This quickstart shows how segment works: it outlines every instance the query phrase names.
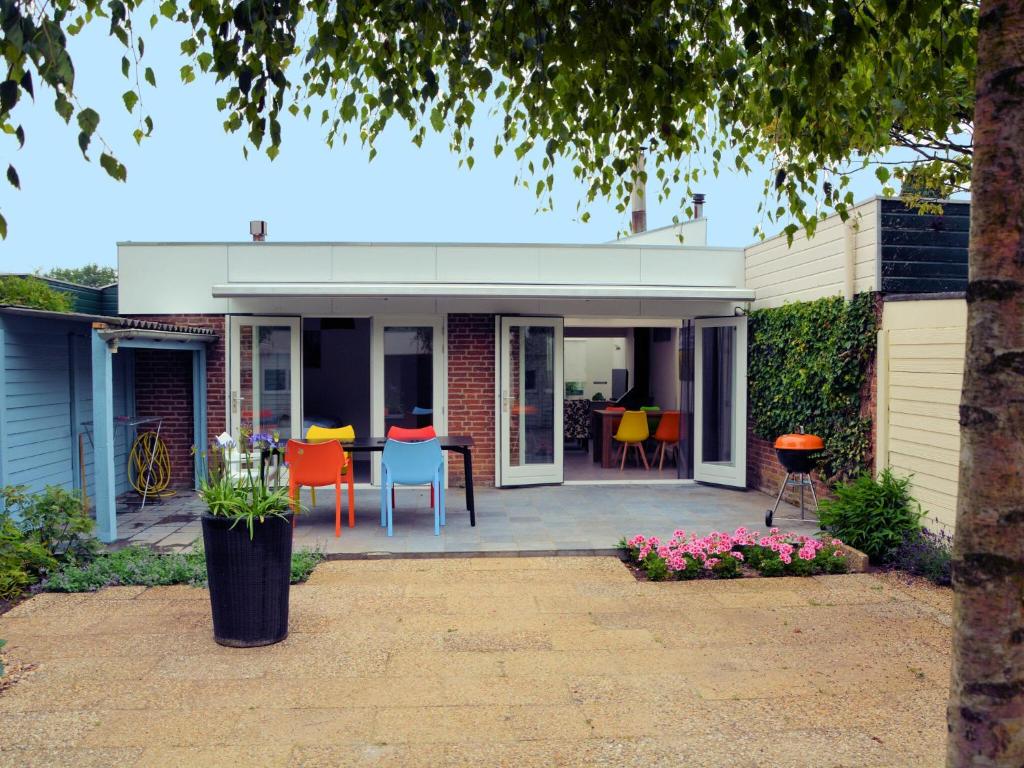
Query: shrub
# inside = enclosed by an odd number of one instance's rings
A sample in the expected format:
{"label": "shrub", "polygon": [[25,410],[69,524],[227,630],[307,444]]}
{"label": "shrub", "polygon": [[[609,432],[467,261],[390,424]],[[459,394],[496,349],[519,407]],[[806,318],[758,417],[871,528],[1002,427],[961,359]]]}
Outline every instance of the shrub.
{"label": "shrub", "polygon": [[70,312],[73,307],[72,300],[70,296],[49,286],[46,282],[34,277],[23,277],[9,275],[0,277],[0,304],[4,304],[60,312]]}
{"label": "shrub", "polygon": [[[200,587],[206,586],[207,577],[204,553],[198,549],[192,552],[163,554],[142,546],[130,546],[115,552],[100,555],[88,563],[69,563],[50,576],[43,585],[46,590],[57,592],[83,592],[94,591],[106,586],[157,586],[184,584]],[[298,550],[292,554],[291,584],[300,583],[308,579],[316,565],[324,559],[322,552],[310,550]]]}
{"label": "shrub", "polygon": [[868,555],[873,562],[882,562],[888,554],[908,538],[917,534],[921,528],[920,522],[923,512],[909,492],[910,478],[898,478],[887,467],[876,479],[869,474],[863,474],[851,482],[838,484],[834,489],[835,499],[821,500],[818,517],[822,528]]}
{"label": "shrub", "polygon": [[782,533],[775,527],[765,536],[742,527],[733,533],[715,532],[703,537],[677,530],[666,544],[656,536],[646,537],[639,535],[619,543],[629,560],[646,573],[649,580],[711,578],[736,578],[743,575],[742,567],[744,563],[764,576],[779,576],[783,575],[806,576],[822,573],[842,573],[848,569],[839,539],[824,541],[793,533]]}
{"label": "shrub", "polygon": [[40,493],[28,494],[24,486],[0,487],[0,501],[9,514],[19,519],[17,525],[25,535],[37,541],[55,558],[71,561],[87,560],[96,554],[99,548],[99,543],[92,534],[95,523],[84,508],[79,494],[57,486],[48,486]]}
{"label": "shrub", "polygon": [[934,533],[923,528],[915,534],[908,535],[904,540],[886,559],[895,567],[925,578],[941,586],[950,586],[952,570],[952,537],[944,532]]}
{"label": "shrub", "polygon": [[42,573],[57,563],[44,546],[34,539],[26,535],[6,512],[0,512],[0,599],[13,599],[19,596],[30,586],[38,581]]}

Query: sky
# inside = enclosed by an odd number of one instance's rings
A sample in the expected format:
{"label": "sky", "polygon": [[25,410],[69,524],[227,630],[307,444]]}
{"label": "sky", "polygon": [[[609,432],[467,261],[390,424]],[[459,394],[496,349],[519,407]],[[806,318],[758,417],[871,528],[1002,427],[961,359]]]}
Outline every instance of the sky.
{"label": "sky", "polygon": [[[476,135],[479,148],[472,171],[459,166],[444,137],[431,133],[420,149],[410,142],[407,127],[395,124],[378,142],[378,156],[371,162],[357,140],[328,149],[318,120],[284,119],[282,153],[272,162],[256,151],[243,158],[241,134],[226,134],[214,102],[221,89],[207,76],[185,86],[177,74],[185,60],[177,49],[183,30],[165,22],[146,32],[146,63],[155,70],[158,87],[143,90],[144,105],[156,124],[153,136],[137,147],[131,135],[138,119],[126,113],[120,97],[129,85],[120,74],[121,47],[97,23],[72,40],[79,101],[101,113],[99,132],[128,170],[128,183],[114,182],[98,165],[100,146],[95,138],[91,164],[78,151],[76,127],[65,125],[52,110],[52,94],[37,84],[37,103],[19,103],[14,116],[26,127],[26,146],[19,151],[13,137],[3,137],[4,160],[16,166],[22,189],[0,185],[0,208],[8,222],[8,238],[0,243],[0,272],[16,272],[92,263],[115,265],[117,241],[218,241],[247,239],[250,219],[267,220],[269,241],[401,241],[589,243],[609,241],[629,227],[629,213],[618,213],[610,200],[590,204],[591,220],[581,223],[576,207],[586,190],[573,179],[568,162],[556,167],[555,209],[540,213],[534,192],[512,183],[520,168],[511,151],[494,158],[490,148],[500,118],[481,120],[485,113],[478,109]],[[711,246],[741,246],[752,243],[766,170],[758,169],[750,175],[728,172],[701,182]],[[659,203],[652,195],[648,200],[648,228],[671,224],[673,215],[686,218],[674,203]],[[878,183],[870,173],[860,173],[852,184],[857,201],[878,193]]]}

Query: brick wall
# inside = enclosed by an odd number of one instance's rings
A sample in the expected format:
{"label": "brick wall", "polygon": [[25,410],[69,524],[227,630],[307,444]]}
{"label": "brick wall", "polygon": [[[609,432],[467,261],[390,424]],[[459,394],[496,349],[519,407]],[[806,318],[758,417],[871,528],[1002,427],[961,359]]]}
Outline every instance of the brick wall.
{"label": "brick wall", "polygon": [[[193,486],[193,463],[191,452],[193,442],[192,353],[179,351],[137,349],[136,353],[135,380],[136,412],[140,415],[160,415],[165,418],[161,434],[168,447],[172,465],[172,486],[180,488]],[[206,409],[208,434],[206,441],[226,430],[226,413],[225,317],[220,315],[138,315],[138,319],[202,328],[210,328],[218,334],[217,340],[207,345],[207,398]]]}
{"label": "brick wall", "polygon": [[135,353],[135,387],[136,413],[141,417],[158,416],[163,418],[160,430],[160,439],[167,445],[171,466],[171,487],[182,488],[192,487],[194,476],[191,449],[193,442],[192,352],[188,351],[137,349]]}
{"label": "brick wall", "polygon": [[[474,485],[479,486],[494,486],[495,430],[494,385],[495,377],[495,316],[490,314],[449,314],[447,325],[448,353],[448,433],[454,435],[463,434],[472,436],[475,442],[473,453]],[[449,463],[449,481],[452,486],[465,485],[461,459],[453,455]]]}
{"label": "brick wall", "polygon": [[[748,414],[747,437],[747,488],[758,489],[774,495],[778,493],[785,475],[785,470],[778,460],[773,445],[774,440],[766,440],[753,435],[753,414]],[[874,467],[875,443],[874,421],[877,413],[876,369],[877,355],[871,358],[867,372],[867,378],[861,393],[861,417],[870,419],[872,426],[869,432],[869,445],[865,464],[872,472]],[[830,490],[815,473],[812,477],[819,499],[830,495]],[[877,323],[881,327],[882,296],[878,293],[875,298],[875,307]],[[790,490],[785,497],[794,503],[798,503],[798,490]],[[813,502],[807,501],[813,508]]]}

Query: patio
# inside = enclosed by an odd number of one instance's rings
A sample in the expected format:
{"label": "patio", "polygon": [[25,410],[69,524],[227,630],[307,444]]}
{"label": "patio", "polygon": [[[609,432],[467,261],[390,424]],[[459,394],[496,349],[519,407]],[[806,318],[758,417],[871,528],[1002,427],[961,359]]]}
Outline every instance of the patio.
{"label": "patio", "polygon": [[36,665],[0,695],[1,766],[376,766],[552,766],[782,768],[937,766],[943,762],[950,657],[951,591],[869,575],[654,584],[636,581],[621,563],[611,557],[521,558],[405,559],[327,562],[291,594],[291,635],[279,645],[245,650],[222,648],[212,642],[208,593],[191,587],[112,587],[93,594],[41,594],[0,616],[10,666]]}
{"label": "patio", "polygon": [[[398,490],[393,537],[387,537],[379,524],[379,490],[362,489],[356,491],[356,527],[348,528],[344,499],[342,536],[335,538],[333,490],[318,489],[317,508],[300,516],[295,533],[295,546],[317,548],[329,555],[358,555],[392,553],[504,553],[508,554],[611,553],[621,537],[640,533],[667,536],[678,528],[703,534],[745,526],[763,530],[764,515],[775,499],[756,491],[743,492],[698,485],[578,485],[475,490],[477,525],[471,528],[462,489],[451,489],[446,493],[447,523],[440,536],[433,536],[433,520],[427,492],[413,489]],[[127,507],[119,511],[119,529],[124,537],[117,544],[143,544],[169,550],[187,549],[201,534],[198,517],[204,506],[194,494],[184,494],[141,510]],[[798,509],[780,509],[777,526],[811,534],[817,529],[813,521],[800,522]],[[303,490],[302,504],[310,505],[308,490]]]}

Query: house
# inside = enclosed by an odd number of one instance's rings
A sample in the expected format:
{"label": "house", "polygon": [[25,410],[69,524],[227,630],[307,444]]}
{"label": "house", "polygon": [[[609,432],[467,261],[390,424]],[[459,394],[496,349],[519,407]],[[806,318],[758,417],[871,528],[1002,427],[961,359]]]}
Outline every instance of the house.
{"label": "house", "polygon": [[[876,470],[889,466],[899,475],[911,476],[913,493],[925,510],[929,527],[951,530],[955,522],[960,444],[958,407],[961,393],[966,339],[966,300],[970,203],[965,201],[942,201],[941,213],[910,210],[902,201],[874,197],[855,206],[845,224],[837,215],[820,222],[812,240],[800,232],[790,247],[784,235],[769,239],[745,249],[745,286],[754,291],[753,310],[833,295],[851,296],[876,291],[881,300],[874,382],[866,411],[874,424],[873,449]],[[749,486],[766,490],[778,489],[782,471],[762,440],[748,436]]]}
{"label": "house", "polygon": [[[211,331],[147,322],[99,313],[110,309],[109,296],[116,302],[116,287],[96,289],[48,281],[53,287],[73,294],[75,307],[94,311],[54,312],[0,304],[0,485],[20,485],[35,493],[52,484],[80,491],[95,504],[98,534],[105,542],[117,538],[114,498],[130,490],[129,457],[137,429],[160,426],[166,435],[176,435],[179,440],[203,440],[206,433],[205,411],[179,413],[160,407],[162,394],[137,385],[135,371],[151,369],[150,355],[174,355],[174,375],[186,382],[190,392],[201,391],[202,381],[192,377],[203,370],[206,346],[217,339]],[[195,478],[189,451],[178,457],[179,485],[190,486]]]}
{"label": "house", "polygon": [[[755,297],[744,285],[744,250],[706,246],[706,221],[701,220],[605,244],[577,245],[505,243],[119,243],[120,313],[127,317],[213,330],[224,341],[210,346],[206,379],[208,432],[275,431],[284,436],[302,436],[310,424],[354,426],[358,435],[383,435],[390,426],[432,423],[439,433],[472,435],[476,483],[500,486],[656,477],[665,482],[705,481],[740,487],[745,486],[745,319],[740,310]],[[617,398],[634,408],[643,405],[684,413],[682,454],[652,474],[632,466],[610,468],[609,446],[602,441],[601,403]],[[583,400],[591,435],[567,442],[566,415],[579,420]],[[162,387],[161,370],[136,370],[137,386]],[[369,459],[357,466],[357,481],[375,482],[378,471]],[[451,463],[448,481],[460,483],[462,468]],[[191,409],[187,396],[173,408]]]}

